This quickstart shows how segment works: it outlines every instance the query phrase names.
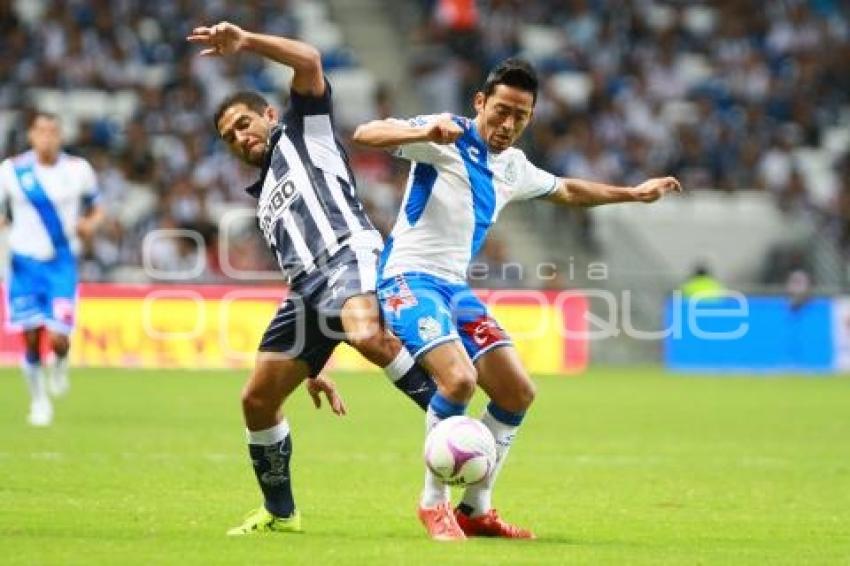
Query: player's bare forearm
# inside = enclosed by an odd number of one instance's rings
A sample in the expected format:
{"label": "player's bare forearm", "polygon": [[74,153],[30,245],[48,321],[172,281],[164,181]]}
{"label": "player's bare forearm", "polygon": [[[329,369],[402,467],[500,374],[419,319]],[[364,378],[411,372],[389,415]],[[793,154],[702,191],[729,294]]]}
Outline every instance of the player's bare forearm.
{"label": "player's bare forearm", "polygon": [[449,144],[455,142],[464,131],[447,114],[434,121],[420,126],[414,126],[399,120],[377,120],[358,126],[353,135],[353,141],[370,147],[381,148],[394,148],[402,145],[421,142],[431,142],[439,144]]}
{"label": "player's bare forearm", "polygon": [[205,46],[200,55],[211,56],[222,56],[229,55],[242,51],[252,52],[274,61],[291,67],[295,72],[291,88],[300,94],[315,96],[322,96],[325,87],[320,54],[316,48],[304,42],[292,39],[247,31],[229,22],[221,22],[210,27],[202,26],[195,28],[187,39],[191,42]]}
{"label": "player's bare forearm", "polygon": [[358,126],[355,131],[352,138],[356,143],[375,148],[391,148],[410,143],[428,141],[428,128],[412,126],[388,120],[375,120]]}
{"label": "player's bare forearm", "polygon": [[314,96],[321,96],[324,92],[324,81],[321,60],[321,55],[315,47],[301,41],[275,36],[250,32],[247,32],[245,45],[244,49],[290,67],[295,71],[292,87],[297,92]]}
{"label": "player's bare forearm", "polygon": [[106,216],[103,207],[97,206],[90,209],[85,216],[81,217],[77,224],[77,233],[82,239],[86,240],[91,239]]}
{"label": "player's bare forearm", "polygon": [[650,179],[635,187],[622,187],[578,179],[566,178],[559,179],[559,184],[556,190],[548,197],[550,201],[560,204],[570,206],[590,207],[599,205],[629,202],[642,202],[647,203],[654,202],[671,192],[681,192],[682,188],[678,180],[672,177]]}

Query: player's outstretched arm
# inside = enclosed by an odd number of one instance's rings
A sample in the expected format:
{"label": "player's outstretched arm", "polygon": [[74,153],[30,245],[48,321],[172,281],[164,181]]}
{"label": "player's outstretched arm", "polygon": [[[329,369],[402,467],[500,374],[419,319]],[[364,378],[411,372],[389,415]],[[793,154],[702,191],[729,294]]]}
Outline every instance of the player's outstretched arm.
{"label": "player's outstretched arm", "polygon": [[228,22],[220,22],[210,27],[200,26],[193,29],[187,40],[206,47],[199,53],[203,56],[227,56],[243,51],[252,52],[292,68],[295,72],[291,88],[299,94],[318,97],[324,94],[325,85],[320,54],[316,48],[306,43],[282,37],[250,32]]}
{"label": "player's outstretched arm", "polygon": [[547,198],[551,201],[561,205],[587,207],[592,206],[628,202],[640,202],[649,203],[654,202],[671,192],[682,192],[682,186],[675,177],[651,178],[636,187],[620,187],[594,182],[569,178],[560,178],[557,189]]}
{"label": "player's outstretched arm", "polygon": [[371,147],[388,149],[412,143],[429,142],[440,144],[448,144],[453,143],[462,135],[463,131],[460,126],[453,121],[449,115],[443,115],[438,119],[423,125],[412,125],[407,122],[395,119],[377,120],[362,124],[357,127],[353,135],[353,140],[357,143]]}

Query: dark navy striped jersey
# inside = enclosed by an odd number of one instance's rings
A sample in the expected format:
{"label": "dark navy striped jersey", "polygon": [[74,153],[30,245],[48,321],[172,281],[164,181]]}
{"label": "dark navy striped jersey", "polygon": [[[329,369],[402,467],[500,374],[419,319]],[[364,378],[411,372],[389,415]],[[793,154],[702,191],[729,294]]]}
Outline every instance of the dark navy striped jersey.
{"label": "dark navy striped jersey", "polygon": [[378,249],[382,248],[382,239],[368,218],[357,196],[355,181],[346,154],[335,133],[332,109],[331,88],[326,79],[324,96],[318,97],[303,96],[292,90],[290,105],[279,124],[273,128],[260,180],[245,190],[258,199],[257,216],[259,226],[269,246],[276,255],[281,269],[290,281],[299,275],[311,272],[344,247]]}

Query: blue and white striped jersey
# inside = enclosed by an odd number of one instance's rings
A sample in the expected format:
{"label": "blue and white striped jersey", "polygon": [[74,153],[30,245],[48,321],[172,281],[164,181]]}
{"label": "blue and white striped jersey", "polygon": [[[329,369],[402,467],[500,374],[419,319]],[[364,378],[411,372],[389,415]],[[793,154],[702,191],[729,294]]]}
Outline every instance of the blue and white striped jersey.
{"label": "blue and white striped jersey", "polygon": [[52,259],[58,254],[70,252],[76,254],[79,246],[76,230],[76,225],[81,214],[98,200],[99,196],[95,174],[90,164],[82,158],[60,153],[56,162],[51,165],[40,164],[32,150],[0,162],[0,209],[9,204],[13,221],[9,232],[9,246],[12,253],[44,261]]}
{"label": "blue and white striped jersey", "polygon": [[[538,168],[528,161],[523,151],[513,147],[499,153],[490,152],[478,133],[472,120],[454,116],[454,121],[464,129],[463,135],[453,144],[444,145],[428,142],[414,143],[400,146],[395,154],[413,162],[404,199],[395,225],[382,256],[382,278],[409,272],[424,272],[451,282],[463,282],[470,262],[482,246],[489,228],[496,220],[501,209],[510,201],[530,199],[547,196],[555,190],[558,181],[555,176]],[[435,115],[418,117],[403,123],[420,126],[440,117]]]}
{"label": "blue and white striped jersey", "polygon": [[380,250],[383,245],[381,237],[368,218],[356,194],[355,180],[349,165],[347,156],[335,133],[331,97],[331,88],[327,82],[323,97],[303,96],[292,90],[290,106],[279,124],[274,129],[269,143],[270,149],[259,181],[246,190],[258,199],[257,218],[267,243],[276,255],[281,269],[290,280],[303,273],[310,273],[345,246]]}

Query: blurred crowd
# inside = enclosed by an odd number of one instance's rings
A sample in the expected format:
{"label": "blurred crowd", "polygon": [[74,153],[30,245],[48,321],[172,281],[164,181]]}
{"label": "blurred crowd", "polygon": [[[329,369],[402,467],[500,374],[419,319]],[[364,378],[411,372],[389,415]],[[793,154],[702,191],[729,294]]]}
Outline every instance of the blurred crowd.
{"label": "blurred crowd", "polygon": [[767,190],[784,211],[813,215],[845,244],[850,242],[850,163],[847,158],[847,137],[839,137],[837,151],[818,152],[832,140],[825,139],[836,125],[850,126],[850,4],[837,0],[663,2],[655,0],[419,0],[427,21],[415,33],[419,45],[414,67],[418,79],[417,90],[425,94],[426,110],[470,113],[470,99],[491,66],[516,52],[528,55],[542,73],[543,89],[525,148],[535,162],[560,175],[631,185],[655,175],[676,175],[688,189]]}
{"label": "blurred crowd", "polygon": [[[823,147],[829,129],[847,118],[850,99],[850,22],[847,3],[836,0],[768,2],[661,2],[650,0],[418,0],[423,15],[412,35],[416,47],[411,69],[426,112],[449,111],[471,115],[471,97],[491,66],[509,54],[528,53],[545,78],[533,125],[523,147],[537,164],[557,174],[631,185],[654,175],[676,174],[687,188],[770,190],[784,210],[817,216],[850,244],[850,166],[846,157],[826,164],[839,184],[829,191],[820,190],[798,149]],[[110,219],[85,254],[84,277],[92,280],[137,277],[143,264],[165,273],[203,264],[203,278],[218,281],[233,272],[274,271],[274,261],[252,229],[251,200],[242,190],[256,175],[225,154],[209,119],[217,101],[239,87],[279,93],[286,78],[256,57],[200,58],[184,38],[194,25],[226,19],[253,30],[298,37],[297,0],[202,1],[198,0],[55,0],[51,2],[0,0],[0,106],[13,121],[0,145],[3,156],[23,150],[26,113],[34,105],[31,87],[67,92],[79,89],[131,94],[133,112],[124,120],[110,115],[75,117],[72,150],[89,158],[97,170]],[[352,161],[363,186],[368,209],[381,231],[389,231],[403,192],[407,168],[386,155],[352,149]],[[509,262],[503,245],[496,240],[485,248],[482,262],[496,265]],[[378,87],[374,103],[378,117],[393,114],[392,94]],[[353,63],[347,53],[323,52],[326,68]],[[586,245],[594,245],[588,217],[575,213]],[[142,246],[145,235],[155,228],[171,230]],[[228,253],[218,255],[225,238]]]}
{"label": "blurred crowd", "polygon": [[[128,119],[107,115],[92,117],[74,116],[72,109],[58,109],[66,133],[73,130],[68,150],[87,157],[96,169],[109,219],[84,255],[83,278],[96,280],[145,278],[144,267],[165,277],[201,272],[204,279],[221,280],[229,269],[250,272],[275,269],[273,259],[252,230],[252,199],[242,190],[255,180],[256,174],[226,154],[216,137],[211,118],[216,103],[228,93],[243,87],[275,93],[277,76],[258,58],[200,58],[184,38],[194,26],[230,19],[249,29],[289,36],[297,35],[297,24],[283,0],[255,0],[239,2],[184,0],[107,0],[23,2],[0,0],[0,76],[0,107],[18,110],[1,146],[5,156],[24,150],[27,115],[39,102],[32,95],[32,88],[65,92],[100,90],[110,93],[130,93],[136,105]],[[227,266],[220,266],[218,247],[220,239],[228,238]],[[144,236],[156,228],[164,229],[144,244]]]}

